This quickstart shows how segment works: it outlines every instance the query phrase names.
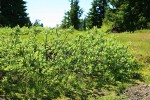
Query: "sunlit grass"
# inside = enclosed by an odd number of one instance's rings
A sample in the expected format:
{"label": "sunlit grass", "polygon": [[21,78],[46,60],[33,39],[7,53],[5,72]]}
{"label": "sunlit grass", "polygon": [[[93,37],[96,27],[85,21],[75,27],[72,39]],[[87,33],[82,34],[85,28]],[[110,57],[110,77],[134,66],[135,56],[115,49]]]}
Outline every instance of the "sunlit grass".
{"label": "sunlit grass", "polygon": [[150,84],[150,31],[148,30],[142,30],[144,31],[140,30],[142,31],[136,31],[136,32],[131,34],[127,33],[115,34],[116,39],[120,42],[124,44],[129,46],[130,51],[136,58],[139,63],[143,65],[141,73],[142,73],[144,79],[143,80],[145,83]]}

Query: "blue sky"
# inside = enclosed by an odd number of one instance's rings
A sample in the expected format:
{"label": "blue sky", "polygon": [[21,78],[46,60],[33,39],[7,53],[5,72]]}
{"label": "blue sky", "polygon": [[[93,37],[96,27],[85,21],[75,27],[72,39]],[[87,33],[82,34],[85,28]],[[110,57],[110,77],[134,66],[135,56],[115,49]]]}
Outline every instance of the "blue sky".
{"label": "blue sky", "polygon": [[[64,13],[70,9],[70,4],[69,0],[24,0],[28,3],[26,4],[27,8],[27,13],[30,15],[28,15],[30,18],[31,22],[35,22],[36,19],[42,20],[40,22],[44,24],[44,26],[53,27],[57,25],[55,24],[61,24],[62,18],[63,20]],[[83,16],[87,14],[87,13],[91,7],[91,4],[92,0],[80,0],[80,4],[79,2],[80,7],[84,10]]]}

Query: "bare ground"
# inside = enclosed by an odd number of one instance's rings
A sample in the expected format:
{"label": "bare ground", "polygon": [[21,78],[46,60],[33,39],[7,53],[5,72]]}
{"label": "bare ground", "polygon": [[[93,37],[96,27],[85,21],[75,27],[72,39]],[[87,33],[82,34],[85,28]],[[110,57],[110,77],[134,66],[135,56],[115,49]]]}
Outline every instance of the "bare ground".
{"label": "bare ground", "polygon": [[137,84],[132,86],[131,86],[127,88],[124,92],[124,94],[128,96],[128,99],[126,100],[150,100],[150,85],[144,84]]}

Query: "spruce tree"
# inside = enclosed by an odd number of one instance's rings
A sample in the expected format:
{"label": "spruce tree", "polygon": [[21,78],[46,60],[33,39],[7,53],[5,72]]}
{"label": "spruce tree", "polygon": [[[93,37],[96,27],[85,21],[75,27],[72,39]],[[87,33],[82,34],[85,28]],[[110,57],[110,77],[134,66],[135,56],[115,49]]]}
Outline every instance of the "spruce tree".
{"label": "spruce tree", "polygon": [[91,7],[89,14],[88,12],[87,21],[87,27],[91,28],[95,26],[97,26],[99,29],[102,25],[102,22],[104,18],[105,12],[106,0],[93,0],[92,5],[92,9]]}
{"label": "spruce tree", "polygon": [[109,16],[109,21],[113,23],[112,25],[113,27],[112,29],[118,30],[118,32],[128,31],[132,32],[136,31],[135,30],[148,28],[148,24],[150,21],[150,0],[141,0],[137,1],[131,0],[119,0],[115,1],[113,0],[109,0],[110,4],[114,7],[112,8],[110,8],[111,13],[109,12],[108,11],[107,15],[106,17],[108,18],[107,16],[108,16]]}
{"label": "spruce tree", "polygon": [[8,24],[8,21],[4,15],[3,17],[2,10],[3,12],[2,7],[2,0],[0,0],[0,26],[3,26]]}
{"label": "spruce tree", "polygon": [[21,26],[22,28],[22,26],[31,24],[31,23],[28,16],[27,16],[28,14],[26,12],[26,5],[25,7],[26,2],[23,0],[1,0],[0,6],[1,10],[0,8],[1,15],[0,16],[1,17],[5,20],[2,20],[5,22],[1,23],[0,24],[3,26],[8,26],[13,27],[17,25]]}
{"label": "spruce tree", "polygon": [[70,23],[69,12],[70,11],[66,12],[64,17],[62,21],[61,28],[69,28],[71,24]]}
{"label": "spruce tree", "polygon": [[62,22],[62,25],[61,25],[64,29],[66,27],[67,28],[71,26],[72,26],[76,29],[78,30],[80,25],[80,18],[83,12],[79,5],[79,0],[71,0],[70,2],[70,6],[71,8],[66,14],[65,12],[65,16]]}

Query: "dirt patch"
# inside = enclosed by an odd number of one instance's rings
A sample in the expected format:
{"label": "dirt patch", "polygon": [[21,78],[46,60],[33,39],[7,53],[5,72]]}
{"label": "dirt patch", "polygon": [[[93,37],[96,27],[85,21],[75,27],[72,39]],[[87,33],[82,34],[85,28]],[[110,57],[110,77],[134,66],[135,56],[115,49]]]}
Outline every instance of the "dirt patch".
{"label": "dirt patch", "polygon": [[124,92],[124,94],[128,96],[128,99],[126,100],[150,100],[150,85],[142,84],[136,84],[136,85],[128,87]]}

